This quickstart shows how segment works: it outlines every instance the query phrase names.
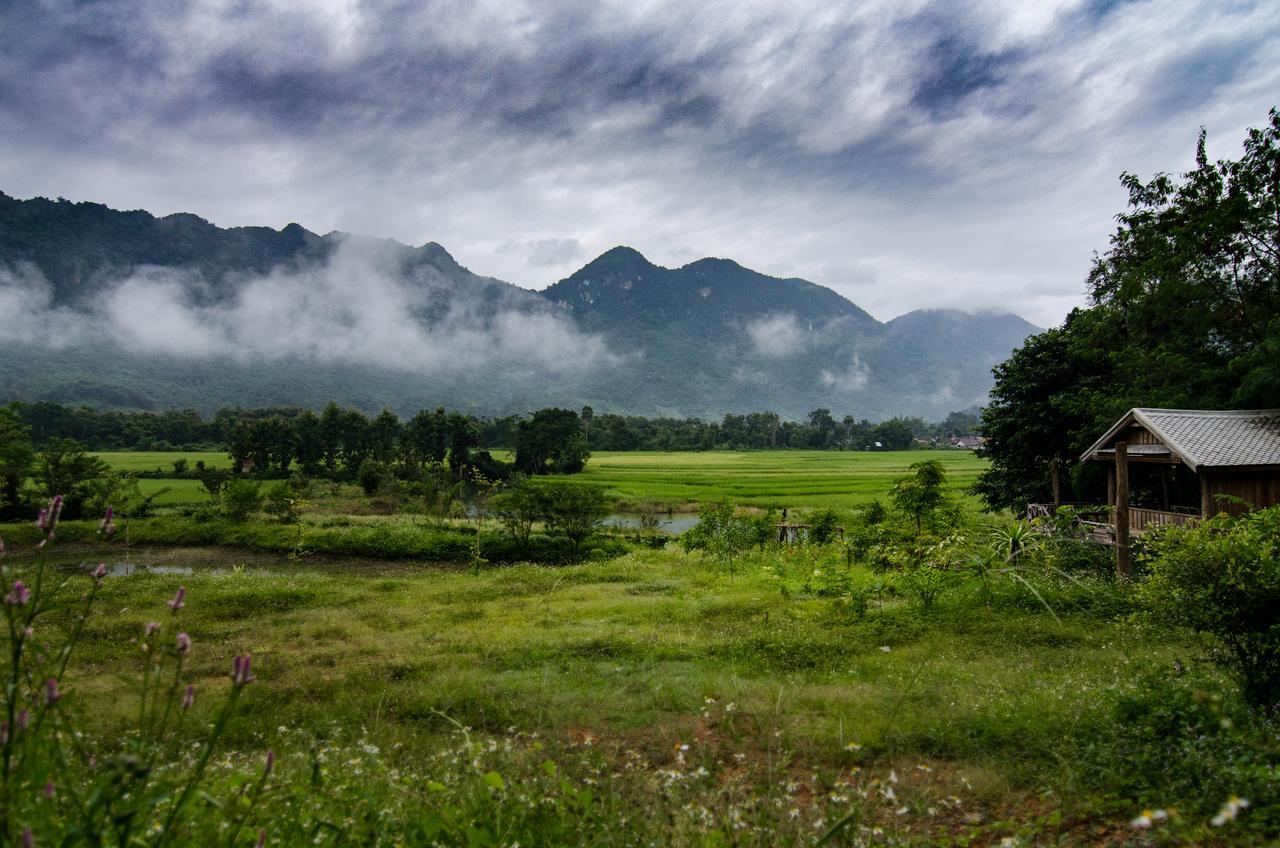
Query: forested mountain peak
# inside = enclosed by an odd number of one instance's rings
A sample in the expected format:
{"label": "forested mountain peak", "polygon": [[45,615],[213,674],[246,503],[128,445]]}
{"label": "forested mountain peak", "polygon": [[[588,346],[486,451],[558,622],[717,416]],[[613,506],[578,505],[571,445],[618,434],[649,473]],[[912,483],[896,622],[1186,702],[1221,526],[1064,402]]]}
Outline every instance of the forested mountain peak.
{"label": "forested mountain peak", "polygon": [[[630,246],[618,245],[541,292],[473,274],[436,241],[410,246],[393,240],[339,232],[318,235],[301,226],[222,228],[197,215],[115,211],[101,204],[0,196],[0,295],[50,309],[0,338],[0,397],[142,407],[345,403],[369,409],[441,403],[474,412],[505,413],[549,404],[639,414],[687,415],[712,418],[761,403],[793,417],[823,406],[874,420],[904,414],[936,417],[986,399],[991,368],[1035,329],[1017,316],[931,310],[915,312],[883,324],[835,291],[805,280],[764,275],[727,258],[707,257],[672,269],[654,263]],[[42,324],[60,327],[59,347],[51,354],[38,334],[28,328]]]}

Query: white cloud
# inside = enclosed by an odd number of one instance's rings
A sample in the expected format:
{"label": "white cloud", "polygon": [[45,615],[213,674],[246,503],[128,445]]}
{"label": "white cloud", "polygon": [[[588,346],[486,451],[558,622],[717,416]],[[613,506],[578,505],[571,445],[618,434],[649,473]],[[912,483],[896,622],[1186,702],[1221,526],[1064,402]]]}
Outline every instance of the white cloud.
{"label": "white cloud", "polygon": [[48,284],[34,270],[0,271],[0,341],[56,345],[109,340],[128,351],[189,358],[230,357],[241,361],[295,359],[320,362],[385,366],[427,374],[479,372],[491,368],[556,375],[580,374],[619,362],[598,336],[580,332],[566,320],[538,302],[490,304],[478,290],[434,278],[404,279],[396,268],[393,246],[349,239],[323,264],[297,270],[283,270],[237,283],[234,295],[204,304],[192,296],[210,283],[170,269],[145,268],[103,290],[102,294],[84,309],[53,308]]}
{"label": "white cloud", "polygon": [[805,333],[794,314],[790,313],[781,313],[752,321],[746,324],[745,331],[757,354],[769,358],[780,358],[792,355],[800,351],[805,343]]}

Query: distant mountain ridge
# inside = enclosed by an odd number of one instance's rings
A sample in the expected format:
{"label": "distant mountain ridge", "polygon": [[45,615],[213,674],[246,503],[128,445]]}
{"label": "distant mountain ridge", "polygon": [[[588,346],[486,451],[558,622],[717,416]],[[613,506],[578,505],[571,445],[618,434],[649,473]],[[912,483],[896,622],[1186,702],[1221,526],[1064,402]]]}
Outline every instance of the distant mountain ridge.
{"label": "distant mountain ridge", "polygon": [[0,398],[46,399],[111,407],[211,409],[228,403],[320,405],[331,399],[369,409],[386,405],[403,412],[438,404],[488,414],[522,413],[544,405],[592,405],[599,411],[705,417],[766,408],[796,418],[819,406],[873,420],[903,413],[935,418],[985,400],[993,367],[1038,328],[1013,314],[922,309],[882,323],[831,289],[803,280],[771,278],[726,259],[706,258],[671,270],[654,264],[633,248],[617,246],[541,292],[471,273],[434,241],[418,247],[345,233],[315,234],[300,226],[220,228],[194,215],[115,211],[101,204],[14,198],[0,193],[0,304],[34,302],[42,312],[30,320],[66,330],[49,340],[0,317]]}

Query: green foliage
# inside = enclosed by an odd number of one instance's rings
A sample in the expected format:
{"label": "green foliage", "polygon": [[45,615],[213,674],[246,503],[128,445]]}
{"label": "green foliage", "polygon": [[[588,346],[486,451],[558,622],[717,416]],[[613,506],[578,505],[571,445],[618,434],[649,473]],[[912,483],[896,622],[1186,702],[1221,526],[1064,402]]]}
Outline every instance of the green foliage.
{"label": "green foliage", "polygon": [[17,515],[21,505],[20,490],[35,461],[35,453],[30,434],[30,428],[23,423],[13,407],[0,407],[0,517]]}
{"label": "green foliage", "polygon": [[299,516],[298,511],[298,499],[294,490],[287,482],[282,481],[274,484],[267,489],[263,503],[263,511],[282,524],[292,524],[297,522]]}
{"label": "green foliage", "polygon": [[[234,839],[262,796],[275,758],[271,754],[261,777],[222,801],[212,800],[202,784],[245,687],[254,681],[249,654],[235,656],[230,689],[209,722],[191,722],[187,714],[195,707],[195,686],[188,684],[192,639],[180,630],[186,590],[182,587],[169,603],[168,626],[150,622],[135,639],[143,664],[137,687],[141,696],[130,732],[89,739],[95,728],[71,702],[79,700],[77,690],[67,686],[69,664],[80,645],[108,569],[102,564],[90,573],[60,579],[48,565],[44,544],[33,568],[6,567],[0,578],[0,592],[4,592],[3,668],[4,686],[0,688],[0,713],[6,716],[0,736],[4,773],[0,781],[0,841],[6,845],[67,844],[169,845],[193,838],[192,815],[198,797],[226,810],[224,823]],[[46,542],[55,539],[56,513],[47,527]],[[177,756],[178,743],[186,754]]]}
{"label": "green foliage", "polygon": [[698,523],[680,536],[680,543],[686,551],[702,551],[731,566],[736,558],[755,544],[759,544],[759,529],[748,517],[738,514],[734,507],[726,502],[705,504],[700,507]]}
{"label": "green foliage", "polygon": [[378,494],[392,477],[389,470],[383,462],[369,457],[360,464],[356,477],[357,481],[366,495],[371,496]]}
{"label": "green foliage", "polygon": [[1163,624],[1186,627],[1214,638],[1213,657],[1237,676],[1247,700],[1270,711],[1280,706],[1280,580],[1280,506],[1233,518],[1221,515],[1196,526],[1170,527],[1147,542],[1141,561],[1149,573],[1139,592],[1150,617]]}
{"label": "green foliage", "polygon": [[88,453],[82,444],[72,439],[50,439],[40,453],[36,472],[44,495],[50,498],[60,495],[65,497],[64,513],[69,518],[77,518],[83,513],[86,500],[90,497],[93,481],[108,474],[108,466],[100,459]]}
{"label": "green foliage", "polygon": [[921,531],[923,519],[932,517],[947,501],[944,489],[946,481],[946,470],[938,460],[927,460],[911,464],[910,468],[915,474],[897,481],[889,494],[896,509],[914,518],[918,535]]}
{"label": "green foliage", "polygon": [[590,455],[586,438],[582,431],[583,424],[577,412],[566,409],[549,408],[536,411],[530,418],[519,423],[514,434],[515,468],[525,474],[538,475],[550,473],[574,473],[581,471]]}
{"label": "green foliage", "polygon": [[1091,468],[1068,472],[1078,456],[1125,411],[1134,406],[1213,409],[1273,406],[1280,380],[1280,266],[1280,185],[1273,176],[1280,168],[1280,112],[1272,108],[1266,126],[1248,131],[1241,159],[1209,162],[1201,135],[1195,169],[1177,178],[1161,173],[1145,183],[1129,173],[1121,177],[1130,199],[1108,251],[1097,259],[1089,277],[1091,307],[1072,312],[1062,326],[1033,337],[995,370],[996,382],[981,425],[991,466],[974,488],[993,508],[1023,509],[1027,503],[1051,500],[1051,469],[1058,466],[1065,499],[1095,500],[1101,483]]}
{"label": "green foliage", "polygon": [[490,502],[490,508],[500,521],[511,537],[523,550],[527,550],[534,523],[545,516],[544,500],[540,489],[530,484],[523,475],[515,475],[508,483],[506,489],[493,496]]}
{"label": "green foliage", "polygon": [[262,504],[262,496],[258,484],[244,479],[235,479],[226,486],[221,497],[221,505],[222,513],[230,520],[236,522],[245,522],[253,512],[258,511]]}
{"label": "green foliage", "polygon": [[202,486],[212,499],[216,501],[221,498],[223,492],[231,478],[231,473],[230,469],[207,466],[203,461],[197,461],[195,473]]}
{"label": "green foliage", "polygon": [[594,486],[571,483],[567,481],[552,480],[541,483],[538,488],[543,512],[548,528],[561,532],[569,539],[575,553],[579,550],[582,543],[596,530],[611,511],[611,506],[602,488]]}
{"label": "green foliage", "polygon": [[839,518],[833,510],[827,508],[810,521],[809,538],[813,543],[823,545],[835,539],[838,530]]}

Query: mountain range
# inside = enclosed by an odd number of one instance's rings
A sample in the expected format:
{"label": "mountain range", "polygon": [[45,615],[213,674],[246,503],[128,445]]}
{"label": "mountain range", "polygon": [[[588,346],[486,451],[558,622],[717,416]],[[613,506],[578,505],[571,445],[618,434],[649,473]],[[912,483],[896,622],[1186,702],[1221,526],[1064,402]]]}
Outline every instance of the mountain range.
{"label": "mountain range", "polygon": [[0,399],[44,399],[114,408],[322,405],[331,400],[373,411],[386,405],[404,414],[436,404],[483,414],[521,413],[551,404],[633,414],[711,417],[766,408],[797,419],[816,407],[875,420],[901,414],[933,418],[986,401],[992,368],[1038,328],[1010,313],[919,310],[882,323],[842,296],[812,282],[766,276],[726,259],[704,259],[673,269],[655,265],[631,247],[616,247],[541,292],[471,273],[435,242],[418,247],[346,233],[315,234],[300,226],[220,228],[195,215],[116,211],[100,204],[0,195]]}

